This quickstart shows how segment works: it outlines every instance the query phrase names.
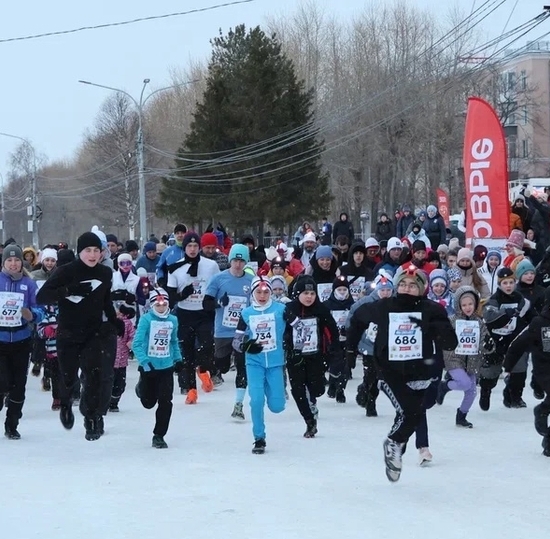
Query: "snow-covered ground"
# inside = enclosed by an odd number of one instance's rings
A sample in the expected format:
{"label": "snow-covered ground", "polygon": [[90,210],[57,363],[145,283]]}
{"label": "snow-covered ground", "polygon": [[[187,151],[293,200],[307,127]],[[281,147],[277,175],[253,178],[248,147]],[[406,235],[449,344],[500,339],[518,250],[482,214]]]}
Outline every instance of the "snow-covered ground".
{"label": "snow-covered ground", "polygon": [[233,374],[229,373],[223,386],[209,395],[199,392],[199,405],[187,407],[178,391],[167,441],[170,449],[158,450],[150,448],[154,412],[142,409],[133,391],[137,376],[135,363],[129,367],[128,388],[120,403],[121,412],[106,417],[106,435],[97,442],[86,442],[80,415],[73,431],[65,432],[51,406],[50,396],[39,390],[39,380],[30,376],[20,441],[0,440],[0,475],[3,493],[0,503],[1,536],[12,539],[186,538],[199,539],[309,539],[420,538],[424,539],[541,538],[548,536],[550,459],[541,455],[541,438],[534,432],[532,409],[535,402],[528,390],[524,396],[530,407],[518,411],[503,408],[500,383],[489,413],[480,412],[477,402],[468,417],[475,425],[471,430],[454,427],[454,417],[461,393],[449,392],[445,404],[429,411],[432,464],[427,468],[419,468],[413,439],[409,445],[400,482],[390,485],[384,474],[382,442],[392,422],[393,408],[382,394],[378,400],[379,418],[368,418],[355,403],[355,391],[361,371],[357,368],[347,390],[348,403],[342,406],[324,397],[320,400],[319,433],[315,439],[303,439],[304,425],[291,399],[282,415],[267,414],[267,454],[251,455],[252,439],[250,421],[238,425],[230,417],[234,394]]}

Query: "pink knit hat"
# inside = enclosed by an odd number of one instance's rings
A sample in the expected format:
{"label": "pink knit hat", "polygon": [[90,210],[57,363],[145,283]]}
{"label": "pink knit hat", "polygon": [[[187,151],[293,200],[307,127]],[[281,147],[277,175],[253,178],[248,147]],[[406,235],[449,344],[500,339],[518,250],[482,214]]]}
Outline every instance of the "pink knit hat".
{"label": "pink knit hat", "polygon": [[471,250],[467,248],[462,248],[458,251],[457,258],[457,264],[462,260],[466,259],[473,263],[474,262],[473,258],[473,254]]}
{"label": "pink knit hat", "polygon": [[511,233],[509,238],[506,243],[506,246],[511,246],[523,251],[524,243],[526,237],[524,232],[518,229],[514,229]]}

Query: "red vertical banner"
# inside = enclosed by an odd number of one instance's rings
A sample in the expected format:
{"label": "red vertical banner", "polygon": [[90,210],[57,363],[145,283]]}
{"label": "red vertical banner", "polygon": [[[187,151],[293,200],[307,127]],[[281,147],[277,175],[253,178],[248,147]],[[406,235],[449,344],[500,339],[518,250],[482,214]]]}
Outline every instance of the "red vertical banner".
{"label": "red vertical banner", "polygon": [[477,97],[471,97],[468,101],[468,106],[466,119],[463,156],[466,200],[466,236],[468,243],[473,239],[491,238],[496,239],[507,238],[509,234],[509,217],[510,207],[508,197],[508,171],[505,135],[497,115],[489,103]]}
{"label": "red vertical banner", "polygon": [[436,189],[437,203],[438,211],[444,220],[446,227],[449,227],[450,221],[449,208],[450,206],[448,193],[442,189],[438,188]]}

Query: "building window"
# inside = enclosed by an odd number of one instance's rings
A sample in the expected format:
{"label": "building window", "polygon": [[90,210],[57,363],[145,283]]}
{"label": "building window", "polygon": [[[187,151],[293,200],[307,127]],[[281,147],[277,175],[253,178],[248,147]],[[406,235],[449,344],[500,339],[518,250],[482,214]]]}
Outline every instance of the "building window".
{"label": "building window", "polygon": [[523,140],[522,143],[522,156],[523,158],[527,158],[529,155],[528,141],[527,140]]}
{"label": "building window", "polygon": [[528,115],[528,109],[527,105],[525,105],[522,107],[523,115],[523,123],[525,126],[528,122],[529,113]]}
{"label": "building window", "polygon": [[515,75],[517,75],[513,72],[508,72],[507,75],[506,89],[509,91],[514,91],[515,87]]}
{"label": "building window", "polygon": [[521,88],[522,90],[526,90],[527,88],[527,74],[525,70],[522,70],[521,73]]}

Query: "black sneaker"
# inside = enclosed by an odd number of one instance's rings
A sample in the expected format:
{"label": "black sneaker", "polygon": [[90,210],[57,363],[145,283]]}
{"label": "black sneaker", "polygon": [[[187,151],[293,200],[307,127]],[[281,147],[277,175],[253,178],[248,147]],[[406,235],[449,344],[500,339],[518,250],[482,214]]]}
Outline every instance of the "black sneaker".
{"label": "black sneaker", "polygon": [[111,412],[116,413],[120,411],[118,405],[118,403],[111,403],[109,407],[109,412]]}
{"label": "black sneaker", "polygon": [[259,439],[254,442],[254,445],[252,451],[253,454],[263,454],[265,453],[266,443],[265,439]]}
{"label": "black sneaker", "polygon": [[162,436],[154,435],[152,439],[152,447],[155,448],[159,449],[168,448],[167,444]]}
{"label": "black sneaker", "polygon": [[534,414],[534,422],[535,428],[538,434],[542,436],[547,436],[549,431],[548,424],[548,418],[550,414],[550,410],[542,404],[536,405],[533,410]]}
{"label": "black sneaker", "polygon": [[366,416],[369,417],[376,417],[378,416],[376,406],[376,401],[373,399],[371,399],[367,401],[366,406]]}
{"label": "black sneaker", "polygon": [[479,404],[480,408],[484,411],[488,411],[490,408],[490,403],[491,391],[489,390],[482,389],[480,393]]}
{"label": "black sneaker", "polygon": [[105,417],[101,416],[97,418],[97,429],[100,436],[102,436],[105,434],[104,425],[104,418]]}
{"label": "black sneaker", "polygon": [[0,412],[3,408],[4,406],[5,395],[0,393]]}
{"label": "black sneaker", "polygon": [[535,399],[539,400],[543,400],[545,396],[545,393],[543,389],[537,384],[532,380],[530,384],[531,387],[533,391],[533,395]]}
{"label": "black sneaker", "polygon": [[329,383],[327,391],[327,397],[331,399],[334,399],[336,396],[336,389],[334,385],[335,384]]}
{"label": "black sneaker", "polygon": [[31,373],[33,376],[37,377],[40,375],[42,366],[40,363],[35,363],[32,368]]}
{"label": "black sneaker", "polygon": [[356,401],[357,405],[364,408],[367,404],[368,397],[367,392],[363,383],[361,383],[357,388]]}
{"label": "black sneaker", "polygon": [[346,397],[343,389],[340,389],[336,391],[336,402],[339,403],[346,403]]}
{"label": "black sneaker", "polygon": [[436,401],[438,405],[442,405],[444,401],[444,399],[446,395],[450,390],[448,386],[448,382],[446,381],[441,381],[438,386]]}
{"label": "black sneaker", "polygon": [[460,409],[457,409],[456,418],[456,425],[459,426],[467,428],[472,428],[473,424],[466,419],[467,414],[460,411]]}
{"label": "black sneaker", "polygon": [[542,443],[543,451],[543,455],[549,457],[550,457],[550,435],[548,435],[544,437]]}
{"label": "black sneaker", "polygon": [[101,435],[98,428],[98,420],[95,418],[84,418],[85,434],[85,439],[89,441],[94,441],[99,439]]}
{"label": "black sneaker", "polygon": [[50,378],[44,377],[42,379],[42,387],[43,391],[47,392],[51,391],[51,382]]}
{"label": "black sneaker", "polygon": [[512,407],[512,398],[510,394],[510,391],[508,387],[505,387],[503,391],[503,403],[505,407],[510,408]]}
{"label": "black sneaker", "polygon": [[513,399],[510,404],[510,408],[526,408],[527,406],[526,404],[520,396],[519,398]]}
{"label": "black sneaker", "polygon": [[315,436],[318,432],[317,426],[317,422],[314,418],[313,420],[307,421],[306,420],[306,425],[307,427],[305,432],[303,436],[306,438],[314,438]]}
{"label": "black sneaker", "polygon": [[20,433],[18,432],[16,427],[10,426],[10,425],[6,423],[5,426],[5,437],[11,440],[19,440],[21,437]]}
{"label": "black sneaker", "polygon": [[74,425],[75,418],[72,409],[72,404],[66,405],[61,405],[60,410],[60,420],[64,428],[68,430],[72,429]]}
{"label": "black sneaker", "polygon": [[141,401],[141,379],[139,379],[135,387],[135,393],[139,400],[140,399]]}

